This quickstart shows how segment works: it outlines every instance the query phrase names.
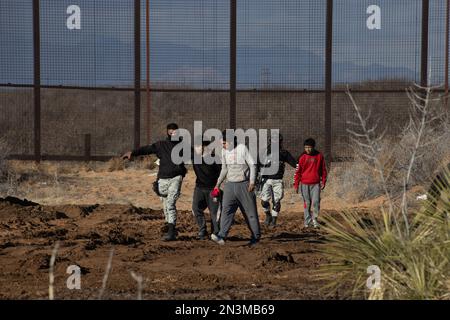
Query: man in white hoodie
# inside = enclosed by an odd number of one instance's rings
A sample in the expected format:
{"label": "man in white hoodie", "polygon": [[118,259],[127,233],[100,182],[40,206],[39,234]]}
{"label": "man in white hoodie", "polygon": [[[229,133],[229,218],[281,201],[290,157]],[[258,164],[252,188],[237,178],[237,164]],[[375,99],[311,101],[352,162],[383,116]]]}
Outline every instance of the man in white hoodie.
{"label": "man in white hoodie", "polygon": [[220,175],[217,182],[216,188],[219,188],[223,181],[227,179],[223,191],[223,196],[222,211],[220,225],[220,232],[216,235],[212,234],[211,239],[217,243],[223,245],[228,234],[229,230],[233,223],[235,214],[239,207],[244,215],[244,216],[251,233],[251,239],[249,245],[255,245],[259,240],[261,235],[256,203],[255,187],[256,173],[256,163],[251,156],[247,147],[243,144],[237,144],[236,138],[232,141],[227,141],[226,131],[224,130],[222,140],[223,147],[222,154],[222,166]]}

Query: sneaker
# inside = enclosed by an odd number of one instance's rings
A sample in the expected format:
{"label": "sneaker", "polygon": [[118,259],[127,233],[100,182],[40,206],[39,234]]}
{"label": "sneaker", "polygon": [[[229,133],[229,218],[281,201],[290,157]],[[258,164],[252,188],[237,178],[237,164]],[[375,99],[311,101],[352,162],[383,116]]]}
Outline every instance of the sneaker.
{"label": "sneaker", "polygon": [[225,243],[224,239],[219,236],[218,236],[214,234],[211,235],[211,240],[212,240],[218,244],[220,245],[224,245]]}
{"label": "sneaker", "polygon": [[319,229],[320,226],[316,220],[313,220],[313,228],[315,229]]}

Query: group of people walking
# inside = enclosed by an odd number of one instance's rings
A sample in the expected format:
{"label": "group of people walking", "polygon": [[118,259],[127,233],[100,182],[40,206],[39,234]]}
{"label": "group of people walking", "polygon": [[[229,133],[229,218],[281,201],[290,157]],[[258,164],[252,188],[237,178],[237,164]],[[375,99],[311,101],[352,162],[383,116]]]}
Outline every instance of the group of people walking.
{"label": "group of people walking", "polygon": [[[197,155],[202,161],[193,161],[193,169],[196,176],[196,180],[192,203],[192,210],[199,229],[198,239],[204,240],[209,238],[204,210],[209,209],[211,222],[210,239],[223,246],[232,226],[237,209],[241,210],[251,234],[249,245],[255,245],[261,239],[261,230],[257,207],[257,192],[266,217],[263,224],[273,227],[277,226],[277,220],[281,210],[281,202],[284,196],[284,185],[283,181],[286,163],[295,168],[294,188],[297,193],[301,193],[304,204],[304,227],[319,228],[317,220],[320,208],[320,192],[326,187],[327,171],[323,155],[315,149],[315,141],[311,138],[304,141],[304,151],[297,161],[283,146],[283,139],[281,134],[279,140],[278,157],[274,156],[269,145],[265,159],[253,159],[246,145],[237,143],[236,137],[229,142],[225,130],[222,135],[221,164],[216,163],[208,164],[204,157],[214,157],[214,150],[208,147],[211,142],[204,139],[195,139],[203,142],[199,145],[195,145],[192,151],[192,159]],[[180,142],[173,139],[179,129],[175,122],[167,125],[166,139],[124,154],[122,158],[131,160],[137,156],[155,154],[160,161],[157,177],[153,189],[162,200],[167,230],[163,238],[166,242],[176,240],[177,235],[176,228],[177,215],[176,202],[180,195],[182,182],[187,172],[184,163],[176,164],[172,158],[172,150]],[[268,165],[273,165],[274,160],[278,169],[275,173],[264,170]]]}

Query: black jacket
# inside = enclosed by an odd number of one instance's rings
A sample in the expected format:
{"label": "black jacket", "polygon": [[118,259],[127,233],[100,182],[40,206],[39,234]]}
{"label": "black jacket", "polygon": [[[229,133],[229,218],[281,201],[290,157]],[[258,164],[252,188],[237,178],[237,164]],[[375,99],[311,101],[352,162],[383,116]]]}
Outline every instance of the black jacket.
{"label": "black jacket", "polygon": [[[296,167],[297,163],[297,162],[293,156],[291,155],[289,151],[282,149],[281,148],[279,155],[279,165],[277,173],[270,175],[265,175],[264,172],[264,167],[268,167],[271,165],[267,163],[265,164],[260,164],[261,168],[261,175],[263,179],[283,179],[284,174],[285,170],[285,163],[287,163],[293,167],[294,168]],[[269,157],[270,159],[270,154]]]}
{"label": "black jacket", "polygon": [[[201,164],[196,164],[193,162],[193,168],[196,175],[196,187],[203,189],[213,189],[216,184],[221,171],[221,165],[216,163],[210,165],[205,163],[203,158]],[[194,158],[194,151],[192,151],[192,161]]]}
{"label": "black jacket", "polygon": [[157,178],[166,179],[173,178],[179,175],[186,176],[186,169],[184,164],[177,165],[172,162],[171,155],[173,149],[180,141],[171,141],[169,137],[165,140],[162,140],[150,145],[142,147],[133,151],[132,154],[133,157],[138,156],[154,154],[160,159],[160,164],[158,172]]}

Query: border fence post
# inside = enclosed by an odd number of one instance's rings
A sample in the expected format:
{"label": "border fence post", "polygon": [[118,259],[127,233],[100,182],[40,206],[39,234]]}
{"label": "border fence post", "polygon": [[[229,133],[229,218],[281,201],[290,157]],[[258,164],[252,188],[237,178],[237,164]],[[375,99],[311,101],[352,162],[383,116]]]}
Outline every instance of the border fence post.
{"label": "border fence post", "polygon": [[33,43],[34,65],[34,86],[33,84],[34,92],[34,156],[36,161],[39,162],[41,159],[41,75],[40,52],[40,0],[33,0]]}
{"label": "border fence post", "polygon": [[429,28],[429,0],[422,0],[422,23],[421,46],[421,86],[425,88],[428,84],[428,50]]}
{"label": "border fence post", "polygon": [[229,126],[232,130],[236,128],[236,71],[237,37],[237,0],[230,0],[230,99],[229,122]]}
{"label": "border fence post", "polygon": [[332,89],[332,50],[333,42],[332,44],[333,28],[333,0],[327,0],[326,19],[326,42],[325,85],[325,156],[328,163],[331,163],[332,159],[332,124],[331,119]]}
{"label": "border fence post", "polygon": [[138,148],[140,145],[141,109],[141,45],[141,5],[140,7],[141,1],[139,0],[135,0],[135,6],[134,10],[135,14],[134,22],[135,40],[134,38],[135,46],[135,83],[134,90],[135,95],[134,102],[135,100],[134,117],[134,148]]}
{"label": "border fence post", "polygon": [[91,160],[91,134],[85,134],[84,139],[85,137],[84,145],[85,151],[84,155],[85,157],[85,161],[87,162]]}
{"label": "border fence post", "polygon": [[147,143],[150,144],[151,142],[151,103],[150,80],[150,1],[146,0],[146,121]]}
{"label": "border fence post", "polygon": [[446,12],[445,41],[445,87],[444,104],[445,110],[447,110],[448,104],[449,82],[449,43],[450,21],[450,0],[446,0]]}

